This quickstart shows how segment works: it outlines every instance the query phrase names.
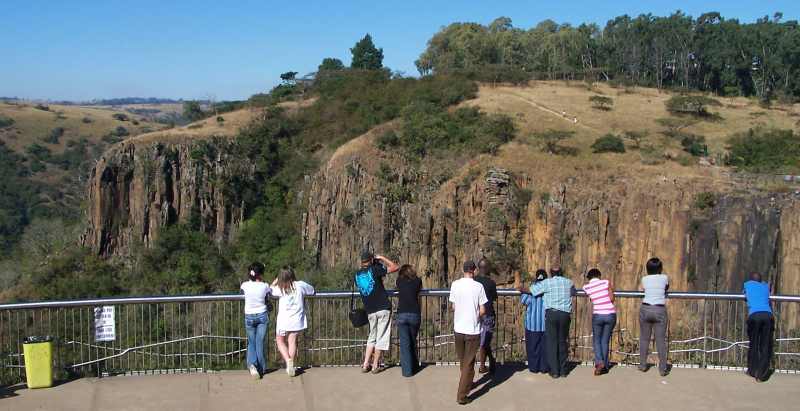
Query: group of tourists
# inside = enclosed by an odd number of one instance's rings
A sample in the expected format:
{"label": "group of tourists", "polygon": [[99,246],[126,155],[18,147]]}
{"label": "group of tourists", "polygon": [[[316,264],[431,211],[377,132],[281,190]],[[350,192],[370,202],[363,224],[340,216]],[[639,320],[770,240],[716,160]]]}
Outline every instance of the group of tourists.
{"label": "group of tourists", "polygon": [[[401,369],[403,377],[412,377],[420,368],[416,343],[421,323],[420,294],[423,284],[411,264],[399,265],[386,257],[366,251],[361,254],[361,262],[352,279],[363,304],[364,324],[370,326],[360,372],[377,374],[387,369],[381,359],[390,346],[392,305],[384,285],[386,274],[397,273],[396,287],[398,295],[396,314]],[[523,284],[520,275],[516,273],[514,288],[521,292],[521,302],[526,308],[524,324],[528,369],[534,373],[547,373],[553,378],[562,378],[568,375],[568,339],[576,287],[558,266],[549,270],[538,269],[529,287]],[[482,259],[476,264],[472,259],[463,263],[462,276],[451,284],[449,299],[453,313],[454,347],[461,367],[456,399],[459,404],[467,404],[473,384],[476,358],[479,373],[493,375],[497,367],[491,346],[496,320],[494,305],[498,295],[496,283],[490,278],[491,266],[488,260]],[[264,265],[255,262],[249,269],[249,278],[241,286],[245,299],[245,323],[248,339],[247,362],[251,375],[261,377],[266,369],[263,347],[268,322],[269,296],[279,297],[276,330],[276,343],[290,377],[296,374],[294,362],[297,350],[297,337],[307,326],[303,297],[315,293],[311,285],[297,280],[291,267],[282,269],[271,284],[264,281]],[[647,372],[650,341],[655,340],[660,376],[669,375],[667,340],[668,312],[665,305],[670,280],[663,272],[663,264],[657,257],[647,260],[640,288],[644,293],[639,313],[639,371]],[[749,316],[747,322],[749,339],[748,374],[759,382],[768,378],[773,346],[774,320],[769,300],[769,287],[756,272],[744,284]],[[592,327],[594,358],[594,375],[599,376],[608,373],[610,340],[617,320],[613,285],[597,268],[588,271],[582,288],[592,303]]]}

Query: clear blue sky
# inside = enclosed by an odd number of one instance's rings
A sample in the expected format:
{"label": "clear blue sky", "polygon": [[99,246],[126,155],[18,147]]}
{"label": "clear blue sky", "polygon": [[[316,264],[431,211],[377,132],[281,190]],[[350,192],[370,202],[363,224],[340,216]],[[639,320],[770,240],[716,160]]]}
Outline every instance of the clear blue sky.
{"label": "clear blue sky", "polygon": [[515,26],[527,28],[548,17],[560,23],[596,22],[602,27],[612,17],[623,14],[636,15],[643,13],[666,15],[679,8],[694,17],[706,11],[719,11],[725,17],[748,22],[781,10],[785,19],[800,19],[800,0],[762,1],[747,0],[705,1],[620,0],[614,1],[557,0],[537,1],[464,1],[408,0],[400,2],[366,1],[218,1],[184,0],[86,1],[3,0],[0,30],[0,96],[80,100],[130,96],[152,96],[193,99],[212,95],[219,99],[241,99],[274,86],[281,72],[293,70],[302,74],[314,71],[323,57],[338,57],[348,65],[350,58],[349,48],[367,32],[372,34],[377,45],[384,48],[385,65],[408,74],[417,74],[413,63],[431,36],[443,26],[456,21],[472,21],[487,24],[500,15],[511,17]]}

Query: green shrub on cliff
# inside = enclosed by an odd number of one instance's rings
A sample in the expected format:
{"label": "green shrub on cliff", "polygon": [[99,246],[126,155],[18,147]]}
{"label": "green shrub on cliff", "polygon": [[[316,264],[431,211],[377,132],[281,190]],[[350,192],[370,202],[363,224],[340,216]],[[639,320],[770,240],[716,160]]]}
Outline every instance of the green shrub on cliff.
{"label": "green shrub on cliff", "polygon": [[14,119],[6,116],[0,115],[0,129],[10,127],[15,123]]}
{"label": "green shrub on cliff", "polygon": [[615,135],[611,134],[607,134],[595,140],[591,147],[594,153],[605,153],[609,152],[620,153],[625,153],[625,146],[623,140],[619,137]]}
{"label": "green shrub on cliff", "polygon": [[207,293],[226,288],[225,281],[230,279],[231,265],[220,249],[206,234],[184,225],[175,225],[161,230],[154,246],[144,252],[139,272],[140,280],[135,284],[130,284],[130,288],[138,293],[175,294],[190,294]]}
{"label": "green shrub on cliff", "polygon": [[477,85],[472,81],[460,76],[436,76],[420,78],[394,77],[386,70],[354,70],[350,69],[331,72],[317,79],[314,89],[319,95],[318,101],[300,113],[299,118],[304,124],[303,139],[312,143],[337,146],[381,123],[395,119],[411,104],[426,103],[438,108],[443,108],[473,97],[477,91]]}
{"label": "green shrub on cliff", "polygon": [[466,107],[457,109],[453,114],[444,109],[425,102],[417,102],[408,106],[403,114],[403,125],[399,137],[399,145],[405,149],[410,156],[419,158],[424,157],[434,151],[446,149],[450,152],[461,150],[468,153],[495,153],[499,146],[512,140],[515,136],[516,128],[513,122],[508,116],[496,114],[487,115],[474,107]]}
{"label": "green shrub on cliff", "polygon": [[728,141],[728,153],[725,160],[726,164],[742,170],[754,172],[800,172],[800,135],[791,130],[777,129],[764,129],[760,128],[750,130],[746,132],[733,135]]}
{"label": "green shrub on cliff", "polygon": [[702,192],[695,195],[694,201],[694,205],[697,209],[702,210],[711,209],[716,205],[717,201],[717,194],[710,192]]}

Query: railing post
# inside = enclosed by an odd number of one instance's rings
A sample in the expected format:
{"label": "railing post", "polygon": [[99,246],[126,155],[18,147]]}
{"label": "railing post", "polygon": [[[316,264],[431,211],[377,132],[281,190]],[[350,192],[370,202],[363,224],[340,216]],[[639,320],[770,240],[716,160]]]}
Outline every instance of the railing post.
{"label": "railing post", "polygon": [[707,356],[708,352],[707,348],[708,338],[708,321],[707,308],[708,300],[703,298],[703,333],[702,331],[703,342],[702,368],[707,368]]}

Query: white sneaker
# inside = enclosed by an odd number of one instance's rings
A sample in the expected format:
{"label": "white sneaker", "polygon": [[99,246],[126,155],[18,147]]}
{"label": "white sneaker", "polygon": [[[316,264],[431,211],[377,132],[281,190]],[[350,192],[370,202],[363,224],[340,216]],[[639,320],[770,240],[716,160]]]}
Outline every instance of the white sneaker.
{"label": "white sneaker", "polygon": [[250,364],[248,368],[252,377],[257,379],[258,378],[260,377],[259,373],[255,366],[252,364]]}
{"label": "white sneaker", "polygon": [[296,371],[295,369],[293,360],[289,360],[287,363],[287,373],[290,377],[294,377],[296,375]]}

